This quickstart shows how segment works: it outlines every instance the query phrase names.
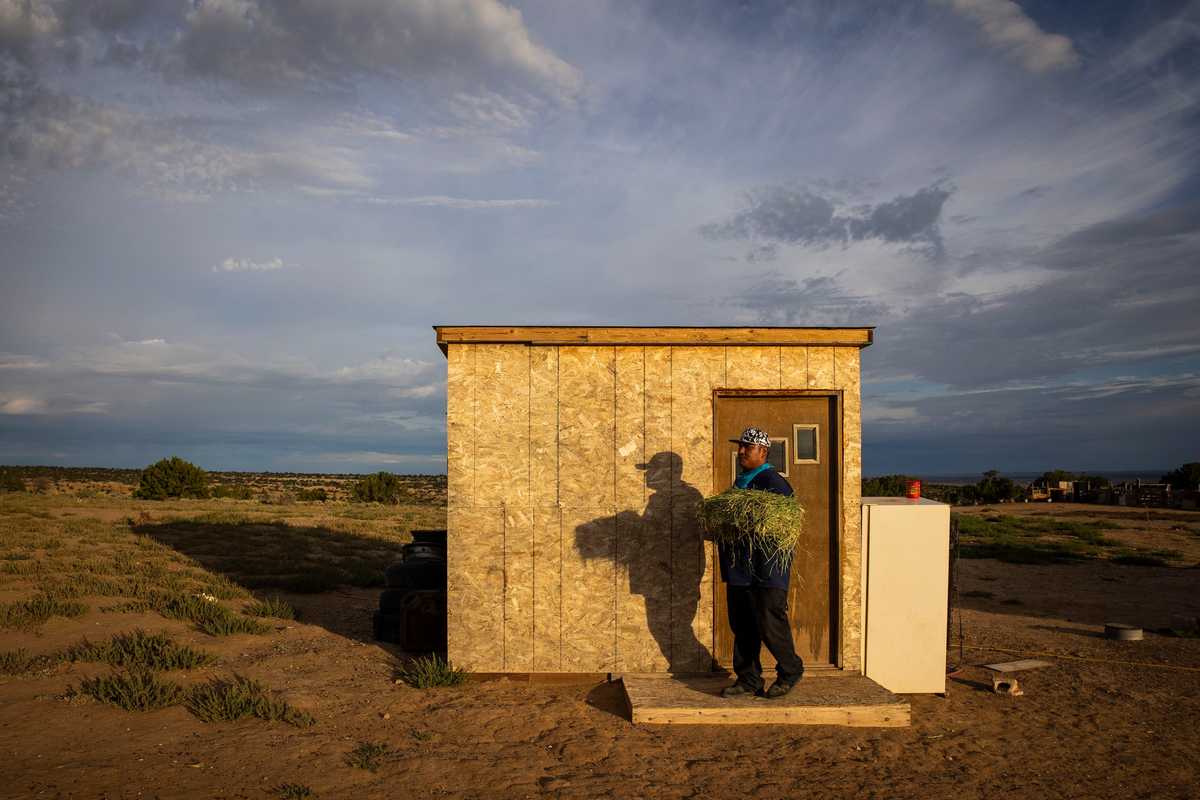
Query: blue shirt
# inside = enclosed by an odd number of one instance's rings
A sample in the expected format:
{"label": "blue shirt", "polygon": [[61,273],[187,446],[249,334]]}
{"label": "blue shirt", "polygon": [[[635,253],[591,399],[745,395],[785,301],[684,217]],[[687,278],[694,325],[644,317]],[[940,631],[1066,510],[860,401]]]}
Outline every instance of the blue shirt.
{"label": "blue shirt", "polygon": [[[790,564],[769,563],[762,551],[755,551],[752,560],[746,546],[718,542],[718,553],[722,580],[733,586],[750,586],[787,589],[790,581]],[[735,481],[737,488],[769,491],[788,496],[793,495],[793,490],[786,480],[767,463],[758,468],[738,475]]]}

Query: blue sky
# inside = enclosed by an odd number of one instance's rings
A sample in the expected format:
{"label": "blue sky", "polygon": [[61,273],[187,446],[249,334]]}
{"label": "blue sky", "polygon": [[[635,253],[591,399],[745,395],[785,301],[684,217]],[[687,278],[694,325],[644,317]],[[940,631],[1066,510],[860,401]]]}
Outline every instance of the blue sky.
{"label": "blue sky", "polygon": [[867,473],[1168,467],[1200,458],[1200,2],[1068,3],[967,0],[873,3],[421,0],[0,0],[0,463],[136,466],[176,453],[211,469],[443,472],[445,367],[431,324],[677,324],[876,325],[876,344],[864,352],[864,462]]}

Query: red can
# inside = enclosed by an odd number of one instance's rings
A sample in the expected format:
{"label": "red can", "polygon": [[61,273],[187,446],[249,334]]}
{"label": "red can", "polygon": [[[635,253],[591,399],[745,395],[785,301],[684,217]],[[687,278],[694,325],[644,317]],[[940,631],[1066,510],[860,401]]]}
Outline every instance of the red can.
{"label": "red can", "polygon": [[906,497],[910,499],[919,499],[921,496],[921,481],[917,479],[907,481],[906,488]]}

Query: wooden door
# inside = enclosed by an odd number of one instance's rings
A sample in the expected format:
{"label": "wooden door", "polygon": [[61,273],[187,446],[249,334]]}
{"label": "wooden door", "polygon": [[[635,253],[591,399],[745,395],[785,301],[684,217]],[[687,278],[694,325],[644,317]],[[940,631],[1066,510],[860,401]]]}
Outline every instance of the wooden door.
{"label": "wooden door", "polygon": [[[736,471],[736,445],[728,440],[737,439],[745,428],[752,426],[765,430],[774,442],[768,461],[786,478],[805,509],[806,533],[793,561],[789,591],[789,612],[796,651],[807,667],[829,666],[836,662],[837,554],[838,514],[832,512],[839,507],[840,447],[836,396],[827,395],[795,396],[741,394],[717,397],[714,447],[715,489],[720,492],[732,485]],[[725,591],[718,567],[714,597],[716,661],[726,668],[732,664],[732,633],[729,627]],[[774,667],[774,660],[764,646],[761,655],[764,668]]]}

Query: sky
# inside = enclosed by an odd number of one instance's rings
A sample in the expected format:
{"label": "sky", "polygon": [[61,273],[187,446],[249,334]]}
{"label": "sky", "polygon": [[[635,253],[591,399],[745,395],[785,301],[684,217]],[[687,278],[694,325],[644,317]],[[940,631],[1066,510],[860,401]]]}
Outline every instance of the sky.
{"label": "sky", "polygon": [[444,472],[446,366],[432,324],[707,325],[873,325],[876,343],[863,351],[864,472],[934,474],[999,470],[1170,468],[1200,456],[1200,1],[898,0],[894,2],[686,0],[0,0],[0,463],[139,467],[174,453],[212,470]]}

